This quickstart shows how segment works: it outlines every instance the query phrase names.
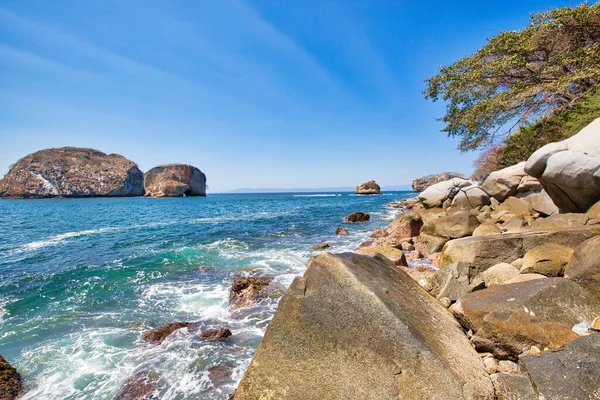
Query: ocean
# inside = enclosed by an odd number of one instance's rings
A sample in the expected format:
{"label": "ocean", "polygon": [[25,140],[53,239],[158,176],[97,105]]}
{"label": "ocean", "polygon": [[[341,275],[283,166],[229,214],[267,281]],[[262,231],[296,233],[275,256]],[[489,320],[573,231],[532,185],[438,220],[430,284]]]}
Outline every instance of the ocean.
{"label": "ocean", "polygon": [[[283,293],[296,275],[301,275],[309,258],[317,254],[311,247],[323,242],[329,242],[331,252],[351,251],[367,238],[373,228],[386,226],[398,210],[390,207],[389,202],[414,196],[413,192],[391,192],[380,196],[359,196],[348,193],[329,193],[211,194],[206,197],[172,198],[103,198],[0,201],[0,353],[23,375],[26,391],[22,399],[112,399],[127,378],[141,370],[150,371],[160,391],[159,399],[226,399],[239,382],[277,307],[278,298],[268,298],[251,307],[232,312],[228,310],[229,289],[234,278],[246,276],[270,276]],[[174,321],[199,322],[202,328],[228,327],[234,335],[224,342],[205,342],[199,338],[199,331],[180,329],[158,346],[144,342],[140,336],[150,328]],[[344,216],[355,211],[369,212],[372,219],[368,223],[346,224],[342,222]],[[334,236],[337,226],[347,227],[349,236]]]}

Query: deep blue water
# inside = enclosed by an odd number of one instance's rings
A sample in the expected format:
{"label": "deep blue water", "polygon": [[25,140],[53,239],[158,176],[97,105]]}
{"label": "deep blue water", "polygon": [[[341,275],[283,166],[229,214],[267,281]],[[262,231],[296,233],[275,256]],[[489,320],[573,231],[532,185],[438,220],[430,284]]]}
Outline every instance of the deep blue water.
{"label": "deep blue water", "polygon": [[[24,399],[111,399],[128,376],[144,368],[156,373],[160,399],[222,399],[232,392],[241,377],[277,306],[277,299],[267,299],[253,307],[235,312],[228,312],[229,287],[236,276],[275,276],[275,285],[285,289],[296,275],[302,274],[307,260],[316,253],[310,247],[324,241],[330,242],[332,252],[352,250],[367,238],[370,230],[387,225],[395,210],[385,206],[392,201],[409,197],[413,192],[395,192],[380,196],[289,194],[217,194],[202,198],[115,198],[0,201],[0,351],[23,375],[27,388]],[[182,329],[157,346],[145,343],[139,338],[146,329],[171,321],[199,321],[204,328],[223,326],[231,329],[234,336],[224,343],[207,343],[198,339],[198,333]],[[344,224],[341,219],[352,211],[369,211],[373,217],[369,223]],[[217,381],[208,371],[218,366],[227,372],[225,378]],[[344,225],[350,232],[350,236],[333,236],[334,228]]]}

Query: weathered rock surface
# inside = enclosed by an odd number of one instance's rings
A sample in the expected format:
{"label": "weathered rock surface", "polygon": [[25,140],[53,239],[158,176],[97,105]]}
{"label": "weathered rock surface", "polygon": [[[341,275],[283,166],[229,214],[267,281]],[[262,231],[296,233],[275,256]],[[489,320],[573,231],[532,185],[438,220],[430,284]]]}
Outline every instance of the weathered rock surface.
{"label": "weathered rock surface", "polygon": [[524,256],[526,252],[535,247],[547,243],[555,243],[574,248],[584,241],[600,233],[600,226],[596,225],[589,226],[585,225],[580,228],[559,230],[531,230],[532,226],[528,227],[524,231],[504,234],[461,238],[447,242],[443,249],[442,255],[440,259],[442,265],[448,265],[455,262],[464,261],[477,266],[481,272],[496,264],[505,262],[509,263]]}
{"label": "weathered rock surface", "polygon": [[507,263],[501,263],[495,265],[488,269],[482,272],[481,275],[487,287],[505,284],[506,283],[520,274],[520,272],[518,269]]}
{"label": "weathered rock surface", "polygon": [[422,254],[427,256],[433,253],[441,251],[446,243],[449,242],[447,238],[430,235],[425,233],[421,233],[417,238],[415,242],[415,246],[416,250]]}
{"label": "weathered rock surface", "polygon": [[381,190],[379,185],[373,180],[370,181],[356,186],[356,194],[367,195],[377,195],[381,194]]}
{"label": "weathered rock surface", "polygon": [[539,274],[520,274],[505,282],[507,284],[513,283],[524,282],[537,279],[543,279],[547,278],[546,276]]}
{"label": "weathered rock surface", "polygon": [[465,178],[462,174],[455,172],[446,172],[438,174],[425,176],[425,177],[415,179],[412,183],[412,187],[415,192],[421,192],[428,188],[428,187],[440,182],[449,180],[455,178]]}
{"label": "weathered rock surface", "polygon": [[515,165],[490,173],[482,185],[482,189],[490,196],[501,202],[511,196],[521,193],[532,191],[540,191],[542,188],[538,180],[526,174],[524,167],[527,162],[522,162]]}
{"label": "weathered rock surface", "polygon": [[464,209],[471,209],[490,204],[489,196],[477,185],[470,181],[458,178],[453,179],[437,183],[429,187],[418,196],[418,200],[427,208],[431,208],[440,207],[447,208],[451,206]]}
{"label": "weathered rock surface", "polygon": [[595,237],[587,240],[575,248],[573,255],[565,270],[565,277],[574,281],[580,285],[590,290],[596,292],[600,297],[600,236]]}
{"label": "weathered rock surface", "polygon": [[217,341],[224,340],[232,336],[231,331],[227,328],[211,328],[213,329],[208,329],[202,332],[200,335],[201,338],[210,341]]}
{"label": "weathered rock surface", "polygon": [[42,150],[22,158],[14,164],[4,178],[0,180],[0,197],[11,198],[87,197],[114,196],[140,196],[144,194],[143,175],[135,163],[117,154],[106,154],[94,149],[82,148],[64,147]]}
{"label": "weathered rock surface", "polygon": [[514,359],[525,350],[532,346],[540,348],[558,348],[579,336],[572,331],[572,326],[585,321],[591,323],[596,315],[600,314],[600,299],[577,284],[564,278],[548,278],[492,287],[487,289],[466,294],[457,301],[454,309],[455,315],[466,329],[471,329],[475,334],[471,339],[479,351],[488,351],[502,359]]}
{"label": "weathered rock surface", "polygon": [[349,233],[347,229],[343,227],[338,227],[334,233],[336,235],[348,235]]}
{"label": "weathered rock surface", "polygon": [[462,262],[453,264],[441,270],[437,271],[431,280],[432,289],[431,294],[439,299],[444,298],[449,298],[452,302],[457,300],[462,296],[467,293],[485,288],[484,281],[478,274],[476,268],[466,263]]}
{"label": "weathered rock surface", "polygon": [[251,278],[239,278],[235,279],[230,290],[229,303],[229,309],[235,309],[252,305],[261,298],[268,296],[263,290],[273,281],[273,277],[255,277]]}
{"label": "weathered rock surface", "polygon": [[355,212],[346,216],[344,219],[345,222],[365,222],[370,220],[370,214],[362,212]]}
{"label": "weathered rock surface", "polygon": [[17,371],[12,365],[10,365],[6,359],[0,355],[0,400],[12,400],[18,398],[21,392],[22,388],[22,382],[20,374]]}
{"label": "weathered rock surface", "polygon": [[560,350],[548,352],[538,356],[534,355],[521,356],[520,363],[522,368],[530,378],[539,394],[539,398],[558,400],[569,400],[573,399],[584,400],[597,400],[600,396],[600,375],[597,370],[600,363],[600,333],[576,339],[567,344]]}
{"label": "weathered rock surface", "polygon": [[427,234],[452,239],[470,236],[480,224],[480,223],[476,215],[468,211],[461,211],[442,217],[428,220],[421,229],[421,232]]}
{"label": "weathered rock surface", "polygon": [[312,247],[313,252],[314,251],[318,251],[323,250],[330,248],[330,247],[329,243],[323,243],[316,245]]}
{"label": "weathered rock surface", "polygon": [[113,400],[145,400],[153,398],[154,395],[158,393],[158,384],[157,386],[158,374],[147,369],[140,369],[125,381],[120,389],[115,396]]}
{"label": "weathered rock surface", "polygon": [[388,226],[387,231],[391,237],[399,240],[418,236],[423,223],[421,215],[411,210],[410,212],[400,213],[390,225]]}
{"label": "weathered rock surface", "polygon": [[351,253],[337,254],[322,254],[311,261],[303,278],[297,277],[284,297],[235,394],[235,400],[262,399],[377,399],[494,399],[493,388],[481,362],[456,322],[444,307],[421,288],[410,276],[391,264]]}
{"label": "weathered rock surface", "polygon": [[145,173],[144,178],[145,195],[153,197],[171,197],[192,196],[206,196],[206,176],[197,168],[193,166],[184,164],[169,164],[155,167]]}
{"label": "weathered rock surface", "polygon": [[389,246],[372,246],[368,247],[364,247],[358,248],[355,252],[358,254],[373,256],[377,254],[381,254],[382,255],[391,261],[396,265],[401,266],[408,266],[407,260],[403,251]]}
{"label": "weathered rock surface", "polygon": [[562,276],[565,268],[573,255],[573,249],[556,243],[547,243],[542,245],[534,247],[525,254],[523,260],[523,265],[520,273],[529,274],[533,273],[551,277]]}
{"label": "weathered rock surface", "polygon": [[536,193],[531,193],[523,196],[522,199],[530,204],[533,210],[543,216],[549,216],[555,214],[559,212],[559,210],[545,190],[540,191],[542,192]]}
{"label": "weathered rock surface", "polygon": [[490,376],[496,392],[496,395],[499,400],[539,400],[539,397],[532,385],[530,380],[524,375],[519,373],[497,373]]}
{"label": "weathered rock surface", "polygon": [[500,234],[502,232],[501,231],[500,227],[496,224],[492,222],[487,222],[483,223],[479,226],[473,231],[472,236],[483,236]]}
{"label": "weathered rock surface", "polygon": [[542,147],[532,154],[525,165],[525,170],[528,174],[537,178],[541,183],[554,202],[561,210],[569,212],[585,212],[600,199],[600,117],[591,123],[577,134],[563,141],[548,144]]}
{"label": "weathered rock surface", "polygon": [[167,323],[159,327],[151,329],[143,334],[142,339],[147,342],[155,344],[159,344],[163,342],[169,335],[178,330],[185,327],[189,326],[191,324],[188,322],[175,322],[171,323]]}

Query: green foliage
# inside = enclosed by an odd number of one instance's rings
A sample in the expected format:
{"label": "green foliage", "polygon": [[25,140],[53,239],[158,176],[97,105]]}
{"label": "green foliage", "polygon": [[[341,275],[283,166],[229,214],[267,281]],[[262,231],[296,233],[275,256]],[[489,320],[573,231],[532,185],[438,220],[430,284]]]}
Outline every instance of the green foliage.
{"label": "green foliage", "polygon": [[528,159],[531,154],[539,148],[548,143],[563,140],[577,133],[595,119],[600,117],[600,86],[590,92],[579,104],[570,109],[560,111],[551,117],[545,117],[534,123],[521,127],[519,132],[509,136],[498,150],[498,156],[496,164],[496,169],[500,169]]}
{"label": "green foliage", "polygon": [[586,3],[573,8],[564,7],[532,15],[530,25],[521,31],[501,32],[473,55],[462,59],[449,66],[441,66],[439,74],[429,79],[424,93],[425,97],[434,100],[442,99],[447,101],[446,114],[442,119],[446,124],[444,131],[461,139],[459,149],[464,151],[485,147],[507,136],[516,127],[576,106],[590,89],[600,82],[600,2],[590,6]]}

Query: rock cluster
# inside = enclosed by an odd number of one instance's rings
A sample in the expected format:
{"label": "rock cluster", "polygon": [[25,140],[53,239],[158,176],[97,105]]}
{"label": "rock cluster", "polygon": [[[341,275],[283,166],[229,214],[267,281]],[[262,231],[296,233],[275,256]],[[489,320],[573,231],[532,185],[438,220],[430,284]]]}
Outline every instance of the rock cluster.
{"label": "rock cluster", "polygon": [[206,196],[206,176],[197,168],[190,165],[182,164],[170,164],[155,167],[145,173],[144,178],[145,195],[152,197],[171,197],[192,196]]}
{"label": "rock cluster", "polygon": [[9,198],[37,198],[70,197],[125,196],[140,196],[144,194],[143,175],[135,163],[117,154],[106,154],[97,150],[85,148],[64,147],[42,150],[19,159],[0,182],[0,197]]}
{"label": "rock cluster", "polygon": [[373,180],[370,181],[356,186],[356,194],[365,195],[377,195],[381,194],[381,189],[379,185]]}
{"label": "rock cluster", "polygon": [[454,207],[467,209],[471,209],[490,204],[490,199],[487,193],[477,184],[465,179],[458,178],[454,178],[450,180],[437,183],[429,187],[417,197],[425,207],[430,208],[441,207],[445,208]]}
{"label": "rock cluster", "polygon": [[425,177],[418,178],[412,181],[412,189],[416,192],[422,192],[430,186],[440,182],[449,180],[453,178],[465,178],[462,174],[454,172],[445,172],[438,174],[425,176]]}

